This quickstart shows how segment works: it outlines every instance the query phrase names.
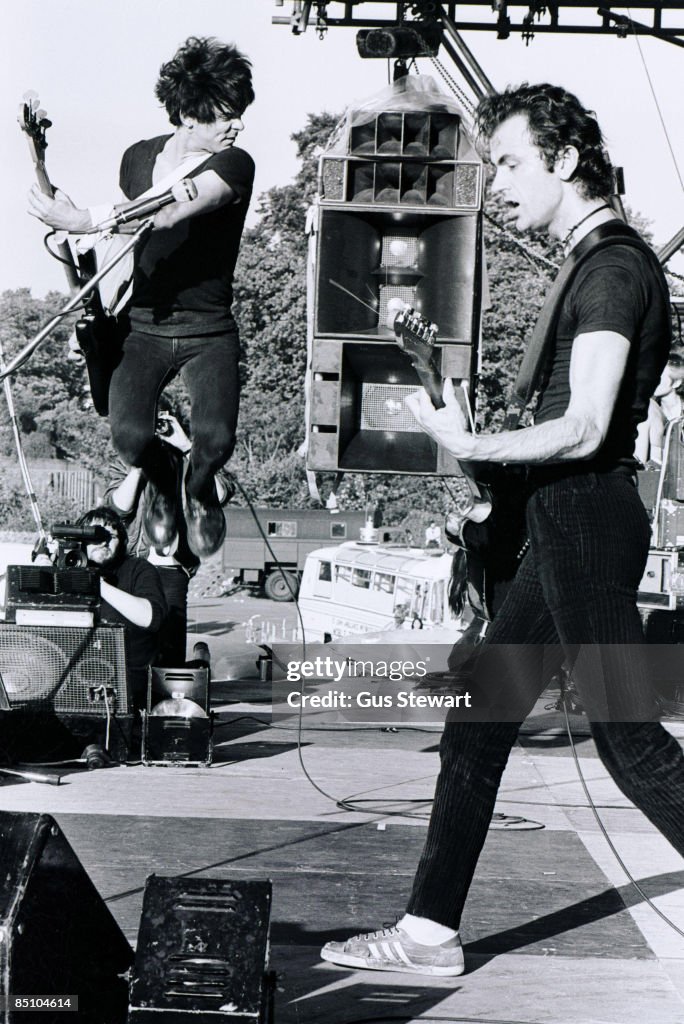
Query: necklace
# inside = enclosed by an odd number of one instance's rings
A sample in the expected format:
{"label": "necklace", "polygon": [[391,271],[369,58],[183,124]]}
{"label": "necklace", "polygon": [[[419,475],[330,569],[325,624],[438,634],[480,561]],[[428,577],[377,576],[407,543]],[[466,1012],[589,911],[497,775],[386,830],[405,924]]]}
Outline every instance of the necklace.
{"label": "necklace", "polygon": [[599,212],[605,209],[610,209],[609,203],[605,203],[600,206],[592,210],[582,218],[568,231],[561,244],[564,250],[566,249],[571,238],[577,229],[590,218]]}

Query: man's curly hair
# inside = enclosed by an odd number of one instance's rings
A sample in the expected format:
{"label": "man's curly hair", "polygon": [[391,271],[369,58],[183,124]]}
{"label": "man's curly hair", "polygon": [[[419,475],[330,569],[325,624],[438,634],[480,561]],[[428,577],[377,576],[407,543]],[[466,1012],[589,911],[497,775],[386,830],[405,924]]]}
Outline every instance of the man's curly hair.
{"label": "man's curly hair", "polygon": [[179,126],[184,116],[191,117],[200,123],[210,124],[219,116],[242,115],[254,98],[250,60],[233,45],[221,43],[213,37],[189,37],[170,61],[162,65],[154,93],[165,107],[172,125]]}
{"label": "man's curly hair", "polygon": [[552,170],[556,161],[568,145],[575,147],[579,154],[579,162],[572,179],[585,199],[604,198],[614,192],[612,166],[595,115],[583,107],[576,96],[562,88],[545,83],[534,85],[524,83],[518,87],[510,87],[500,93],[485,97],[478,106],[476,113],[476,130],[479,147],[486,152],[493,134],[504,121],[516,115],[524,115],[528,120],[530,138],[540,151],[548,170]]}

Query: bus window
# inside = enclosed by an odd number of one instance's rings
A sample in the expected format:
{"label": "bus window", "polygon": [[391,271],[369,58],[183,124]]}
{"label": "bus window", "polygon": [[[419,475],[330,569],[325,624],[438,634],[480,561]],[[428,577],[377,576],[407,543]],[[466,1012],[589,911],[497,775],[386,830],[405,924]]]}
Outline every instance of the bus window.
{"label": "bus window", "polygon": [[411,615],[413,608],[415,589],[416,585],[415,581],[404,577],[398,576],[396,581],[396,585],[393,609],[396,620],[402,621]]}
{"label": "bus window", "polygon": [[318,570],[314,582],[313,595],[319,597],[331,598],[332,593],[332,578],[331,563],[328,561],[320,561],[318,564]]}
{"label": "bus window", "polygon": [[384,593],[393,594],[395,583],[396,578],[393,574],[376,571],[373,577],[372,590]]}
{"label": "bus window", "polygon": [[351,582],[351,572],[352,574],[351,566],[344,564],[339,564],[335,566],[335,583],[347,583]]}
{"label": "bus window", "polygon": [[370,587],[371,571],[355,567],[354,567],[352,577],[352,585],[358,587],[365,589],[369,589]]}
{"label": "bus window", "polygon": [[297,525],[296,521],[269,521],[267,524],[267,533],[269,537],[288,538],[296,538],[297,534]]}
{"label": "bus window", "polygon": [[347,531],[346,522],[333,522],[330,527],[330,537],[333,539],[346,539]]}

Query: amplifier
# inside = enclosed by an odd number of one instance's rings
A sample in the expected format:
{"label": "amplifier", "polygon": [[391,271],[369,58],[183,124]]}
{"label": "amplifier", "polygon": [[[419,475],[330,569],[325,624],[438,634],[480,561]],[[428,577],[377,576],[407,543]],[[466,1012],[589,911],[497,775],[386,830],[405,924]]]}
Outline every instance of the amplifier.
{"label": "amplifier", "polygon": [[24,565],[12,565],[7,568],[6,621],[16,621],[22,613],[28,610],[43,613],[92,612],[100,605],[100,580],[98,571],[82,567],[60,568],[54,566]]}
{"label": "amplifier", "polygon": [[127,681],[123,625],[111,625],[88,628],[57,626],[27,626],[0,622],[0,671],[10,708],[23,708],[38,712],[47,711],[83,714],[104,717],[107,713],[105,694],[109,697],[110,711],[119,716],[133,711]]}
{"label": "amplifier", "polygon": [[196,1021],[232,1024],[268,1024],[273,1020],[272,977],[267,973],[272,886],[270,881],[232,881],[212,878],[160,877],[153,875],[147,879],[130,992],[128,1024],[191,1024]]}

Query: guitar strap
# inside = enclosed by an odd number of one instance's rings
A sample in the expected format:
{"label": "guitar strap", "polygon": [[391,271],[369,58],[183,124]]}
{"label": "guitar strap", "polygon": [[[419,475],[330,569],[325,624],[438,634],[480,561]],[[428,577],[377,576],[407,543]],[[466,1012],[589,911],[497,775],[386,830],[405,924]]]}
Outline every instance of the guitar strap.
{"label": "guitar strap", "polygon": [[[503,430],[516,430],[524,410],[540,384],[554,337],[563,302],[570,286],[580,266],[591,256],[603,249],[616,244],[637,248],[646,254],[656,263],[657,258],[651,249],[629,225],[619,221],[610,221],[596,227],[583,238],[571,251],[563,263],[548,293],[536,323],[509,398],[508,409],[504,422]],[[661,267],[657,264],[662,288],[667,289]]]}

